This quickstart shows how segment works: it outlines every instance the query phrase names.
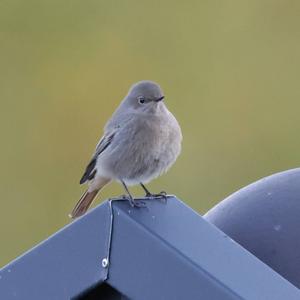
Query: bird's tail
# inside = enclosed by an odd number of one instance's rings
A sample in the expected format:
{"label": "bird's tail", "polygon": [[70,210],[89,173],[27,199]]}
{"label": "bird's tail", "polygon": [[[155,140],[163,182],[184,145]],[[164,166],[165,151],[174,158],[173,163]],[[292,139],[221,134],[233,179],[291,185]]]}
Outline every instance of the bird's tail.
{"label": "bird's tail", "polygon": [[95,190],[91,192],[90,192],[87,190],[86,190],[77,203],[72,211],[69,215],[70,218],[74,219],[85,214],[88,209],[91,205],[93,201],[97,194],[98,194],[99,190]]}
{"label": "bird's tail", "polygon": [[86,212],[91,205],[94,199],[102,188],[112,180],[110,179],[101,177],[97,179],[96,186],[93,187],[96,188],[92,191],[86,190],[77,203],[72,211],[69,215],[70,218],[74,219],[81,216],[86,213]]}

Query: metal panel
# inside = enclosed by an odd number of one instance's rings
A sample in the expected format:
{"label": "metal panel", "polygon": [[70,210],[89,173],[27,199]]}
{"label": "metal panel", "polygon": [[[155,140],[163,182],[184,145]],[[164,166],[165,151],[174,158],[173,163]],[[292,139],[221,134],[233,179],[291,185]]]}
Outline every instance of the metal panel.
{"label": "metal panel", "polygon": [[148,209],[131,209],[126,203],[119,201],[114,203],[114,227],[112,244],[111,263],[108,283],[124,293],[131,299],[155,300],[166,299],[219,299],[252,299],[259,300],[300,299],[300,291],[212,225],[176,198],[170,198],[166,204],[156,201],[149,202]]}
{"label": "metal panel", "polygon": [[41,299],[46,300],[65,299],[69,299],[87,289],[102,282],[107,277],[107,269],[101,268],[101,260],[106,255],[108,238],[107,234],[109,230],[109,205],[106,203],[86,216],[69,225],[5,267],[0,272],[0,299],[6,300],[15,299],[30,300]]}
{"label": "metal panel", "polygon": [[[110,203],[106,202],[70,225],[1,270],[0,275],[0,299],[8,300],[13,299],[67,299],[83,293],[101,283],[108,276],[107,283],[115,288],[118,292],[133,300],[203,299],[218,300],[240,299],[259,300],[300,299],[300,292],[292,285],[196,213],[176,198],[170,197],[166,203],[156,200],[147,200],[147,208],[132,209],[126,201],[112,201],[112,209],[114,217],[109,269],[101,267],[101,260],[106,257],[109,244],[111,218],[110,211]],[[101,289],[99,289],[99,299],[101,299]]]}

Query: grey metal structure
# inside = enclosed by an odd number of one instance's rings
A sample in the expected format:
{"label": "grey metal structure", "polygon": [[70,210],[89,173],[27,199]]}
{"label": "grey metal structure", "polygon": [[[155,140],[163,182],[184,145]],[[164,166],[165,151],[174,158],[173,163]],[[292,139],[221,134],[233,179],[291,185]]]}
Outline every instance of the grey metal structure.
{"label": "grey metal structure", "polygon": [[0,272],[0,299],[44,300],[67,299],[106,299],[173,300],[196,299],[221,300],[245,299],[250,300],[300,300],[300,291],[294,286],[246,250],[175,197],[168,197],[166,204],[159,200],[148,200],[147,208],[133,209],[125,200],[107,201],[76,221],[67,226],[57,233],[5,267]]}
{"label": "grey metal structure", "polygon": [[300,168],[299,168],[275,174],[262,179],[240,190],[221,202],[207,213],[204,218],[215,225],[237,242],[300,289]]}

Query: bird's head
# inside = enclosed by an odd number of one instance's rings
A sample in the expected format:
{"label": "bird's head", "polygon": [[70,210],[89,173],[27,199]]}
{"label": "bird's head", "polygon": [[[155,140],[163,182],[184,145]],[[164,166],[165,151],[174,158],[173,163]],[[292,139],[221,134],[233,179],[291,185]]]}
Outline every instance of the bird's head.
{"label": "bird's head", "polygon": [[154,82],[150,81],[140,81],[132,86],[129,91],[128,94],[124,100],[124,104],[135,110],[140,111],[146,113],[155,113],[162,104],[164,97],[163,92],[159,85]]}

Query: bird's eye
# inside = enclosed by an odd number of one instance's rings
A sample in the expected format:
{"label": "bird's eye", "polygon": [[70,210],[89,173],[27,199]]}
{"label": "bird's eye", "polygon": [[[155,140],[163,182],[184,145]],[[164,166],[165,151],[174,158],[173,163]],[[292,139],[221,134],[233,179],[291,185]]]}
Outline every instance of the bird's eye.
{"label": "bird's eye", "polygon": [[138,102],[141,104],[144,104],[145,102],[145,98],[143,96],[139,96],[138,98]]}

